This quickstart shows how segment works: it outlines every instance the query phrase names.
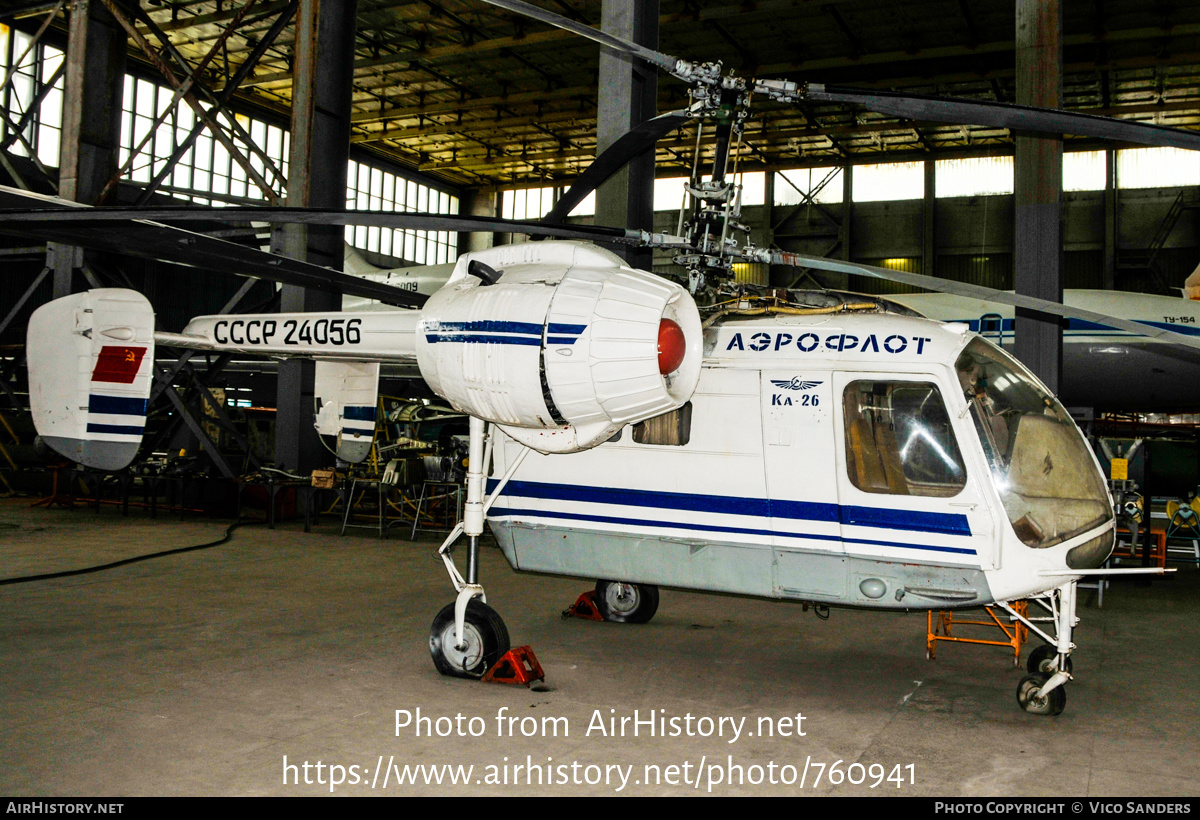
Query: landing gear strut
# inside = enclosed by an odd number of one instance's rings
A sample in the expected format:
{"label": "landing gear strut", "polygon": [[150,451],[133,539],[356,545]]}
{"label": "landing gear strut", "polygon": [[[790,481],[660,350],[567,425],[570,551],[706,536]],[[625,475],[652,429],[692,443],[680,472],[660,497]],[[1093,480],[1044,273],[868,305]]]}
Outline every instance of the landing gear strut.
{"label": "landing gear strut", "polygon": [[[1076,615],[1077,587],[1074,579],[1040,597],[1031,599],[1049,613],[1048,617],[1031,618],[1019,613],[1007,603],[999,603],[1007,612],[1045,640],[1048,644],[1033,650],[1026,666],[1030,674],[1019,682],[1016,693],[1018,703],[1023,710],[1033,714],[1056,716],[1064,710],[1066,701],[1065,683],[1073,679],[1070,654],[1076,647],[1072,640],[1073,628],[1080,622]],[[1047,622],[1052,624],[1056,634],[1052,638],[1034,622]]]}
{"label": "landing gear strut", "polygon": [[[485,511],[522,462],[529,450],[522,450],[486,502],[484,498],[484,477],[491,459],[492,439],[485,436],[485,422],[472,416],[469,423],[469,440],[467,490],[463,521],[456,525],[438,551],[458,595],[455,602],[444,607],[433,621],[429,642],[434,665],[442,674],[460,677],[481,678],[511,647],[504,620],[486,603],[486,594],[479,580],[479,538],[482,534]],[[467,572],[465,578],[459,573],[450,554],[451,546],[462,533],[468,536]]]}

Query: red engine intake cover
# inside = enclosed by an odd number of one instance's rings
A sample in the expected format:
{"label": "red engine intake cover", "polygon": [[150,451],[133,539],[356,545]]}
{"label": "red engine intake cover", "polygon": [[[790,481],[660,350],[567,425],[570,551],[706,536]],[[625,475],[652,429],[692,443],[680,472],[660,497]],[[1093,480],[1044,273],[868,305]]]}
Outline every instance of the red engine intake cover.
{"label": "red engine intake cover", "polygon": [[687,347],[685,334],[680,325],[671,319],[664,318],[660,322],[658,337],[658,360],[659,372],[663,375],[668,375],[678,369],[684,360]]}

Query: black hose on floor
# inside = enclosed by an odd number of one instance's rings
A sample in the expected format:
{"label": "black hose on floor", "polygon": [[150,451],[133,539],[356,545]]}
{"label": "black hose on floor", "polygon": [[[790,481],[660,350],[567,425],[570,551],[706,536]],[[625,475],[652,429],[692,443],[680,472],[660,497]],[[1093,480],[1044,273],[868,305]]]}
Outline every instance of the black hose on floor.
{"label": "black hose on floor", "polygon": [[239,521],[230,525],[222,538],[208,543],[166,550],[81,569],[4,579],[0,579],[0,586],[46,580],[88,574],[107,570],[156,558],[220,546],[230,541],[234,530],[245,525],[264,523],[260,521]]}

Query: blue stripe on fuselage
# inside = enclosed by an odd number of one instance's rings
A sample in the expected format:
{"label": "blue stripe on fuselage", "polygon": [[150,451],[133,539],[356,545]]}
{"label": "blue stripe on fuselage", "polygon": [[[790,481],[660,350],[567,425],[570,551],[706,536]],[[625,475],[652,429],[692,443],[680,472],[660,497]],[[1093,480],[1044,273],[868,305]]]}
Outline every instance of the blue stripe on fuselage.
{"label": "blue stripe on fuselage", "polygon": [[426,341],[432,344],[444,342],[505,344],[537,346],[541,345],[541,337],[519,336],[506,336],[487,334],[472,335],[466,334],[426,334]]}
{"label": "blue stripe on fuselage", "polygon": [[470,332],[499,333],[529,335],[534,335],[540,338],[544,327],[539,323],[496,320],[480,320],[476,321],[453,322],[431,321],[423,326],[422,330],[427,333]]}
{"label": "blue stripe on fuselage", "polygon": [[429,343],[447,342],[528,345],[540,345],[544,330],[547,335],[547,344],[572,345],[586,329],[587,325],[575,324],[549,323],[544,327],[538,323],[494,320],[443,322],[433,321],[421,328]]}
{"label": "blue stripe on fuselage", "polygon": [[[857,526],[957,536],[970,536],[971,532],[965,515],[843,505],[833,503],[796,501],[638,490],[520,481],[513,480],[504,488],[504,496],[511,498],[530,498],[604,504],[767,518],[838,523],[848,526]],[[488,492],[498,484],[494,479],[488,481]],[[663,526],[684,526],[666,522]]]}
{"label": "blue stripe on fuselage", "polygon": [[[1071,318],[1066,321],[1065,331],[1083,335],[1112,335],[1117,334],[1137,336],[1130,331],[1116,329],[1104,324],[1076,318]],[[1200,326],[1195,326],[1146,320],[1130,320],[1153,329],[1166,330],[1190,336],[1200,335]],[[1004,319],[999,330],[990,322],[984,335],[997,333],[1010,334],[1014,332],[1014,319]],[[981,323],[978,319],[958,319],[949,321],[966,323],[973,332],[980,332]]]}

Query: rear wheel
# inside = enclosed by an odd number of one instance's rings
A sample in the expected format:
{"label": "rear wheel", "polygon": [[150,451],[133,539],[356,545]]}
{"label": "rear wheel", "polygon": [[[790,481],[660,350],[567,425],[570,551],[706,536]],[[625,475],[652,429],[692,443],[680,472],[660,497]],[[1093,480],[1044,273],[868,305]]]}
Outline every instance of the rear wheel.
{"label": "rear wheel", "polygon": [[659,604],[659,594],[657,586],[646,584],[635,584],[602,580],[597,582],[595,594],[596,605],[605,620],[613,622],[638,623],[647,623],[656,612]]}
{"label": "rear wheel", "polygon": [[468,601],[464,619],[463,640],[462,645],[456,645],[455,626],[455,605],[451,603],[442,609],[433,621],[430,634],[430,651],[435,666],[441,674],[467,678],[481,678],[510,648],[510,641],[504,621],[492,608],[476,599]]}

